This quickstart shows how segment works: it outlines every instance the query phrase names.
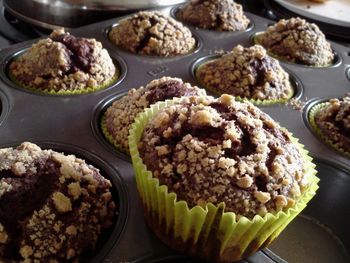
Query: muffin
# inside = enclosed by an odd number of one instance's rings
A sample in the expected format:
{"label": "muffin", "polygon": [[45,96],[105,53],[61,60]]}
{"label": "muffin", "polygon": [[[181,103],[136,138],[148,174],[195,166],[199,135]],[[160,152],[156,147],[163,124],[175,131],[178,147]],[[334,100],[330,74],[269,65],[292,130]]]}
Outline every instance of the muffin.
{"label": "muffin", "polygon": [[188,28],[184,26],[179,22],[158,12],[139,12],[134,15],[119,22],[120,23],[109,32],[109,39],[117,46],[125,50],[133,53],[166,57],[186,54],[195,49],[196,42]]}
{"label": "muffin", "polygon": [[299,18],[291,18],[287,20],[283,19],[274,25],[268,27],[265,32],[256,36],[256,41],[267,49],[272,54],[284,60],[295,63],[311,66],[316,66],[318,67],[327,66],[333,63],[334,55],[330,43],[326,40],[325,36],[321,31],[316,24],[307,22],[306,20]]}
{"label": "muffin", "polygon": [[248,48],[238,45],[230,52],[218,58],[203,64],[196,71],[196,76],[200,83],[213,92],[220,94],[225,93],[240,97],[257,101],[262,100],[274,102],[285,101],[292,97],[294,91],[290,83],[288,74],[283,70],[278,61],[267,55],[266,51],[262,46],[256,45]]}
{"label": "muffin", "polygon": [[130,132],[129,143],[139,191],[144,208],[145,218],[150,227],[160,239],[172,248],[200,259],[212,262],[228,262],[237,261],[268,245],[305,206],[315,193],[318,181],[311,159],[306,152],[286,130],[282,128],[266,114],[248,102],[237,102],[232,96],[224,94],[218,100],[211,97],[188,97],[154,105],[138,116]]}
{"label": "muffin", "polygon": [[180,9],[178,13],[178,18],[184,22],[196,27],[207,29],[211,29],[221,31],[240,31],[244,30],[248,28],[250,22],[248,18],[244,15],[242,6],[240,4],[236,4],[233,0],[193,0],[188,2],[185,6]]}
{"label": "muffin", "polygon": [[49,38],[40,40],[34,44],[22,55],[11,63],[9,67],[9,73],[11,78],[20,85],[38,91],[43,91],[53,93],[82,93],[103,88],[109,84],[118,77],[118,72],[106,49],[103,48],[101,43],[93,39],[82,38],[73,36],[61,29],[53,31]]}
{"label": "muffin", "polygon": [[162,77],[162,78],[154,80],[149,83],[144,87],[142,86],[137,89],[131,89],[128,94],[120,99],[115,101],[107,110],[102,124],[104,133],[111,143],[115,145],[119,149],[127,153],[129,152],[128,140],[129,130],[131,125],[137,115],[150,105],[158,101],[162,101],[176,97],[199,95],[205,95],[205,91],[196,87],[192,87],[189,83],[184,83],[180,78]]}
{"label": "muffin", "polygon": [[348,155],[350,155],[350,97],[345,97],[341,99],[330,99],[329,102],[323,103],[315,106],[311,114],[312,122],[311,122],[316,130],[318,131],[323,138],[336,148],[344,152]]}
{"label": "muffin", "polygon": [[52,150],[42,150],[36,145],[28,142],[24,142],[16,148],[8,148],[0,149],[0,234],[0,261],[11,262],[78,262],[80,257],[83,253],[94,249],[102,231],[111,225],[116,210],[110,190],[111,186],[110,181],[104,178],[97,169],[72,155],[66,156]]}

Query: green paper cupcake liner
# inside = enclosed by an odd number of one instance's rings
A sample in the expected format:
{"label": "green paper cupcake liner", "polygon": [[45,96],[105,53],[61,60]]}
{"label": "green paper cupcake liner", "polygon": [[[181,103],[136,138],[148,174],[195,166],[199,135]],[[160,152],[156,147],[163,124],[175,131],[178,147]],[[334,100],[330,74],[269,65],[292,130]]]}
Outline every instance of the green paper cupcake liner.
{"label": "green paper cupcake liner", "polygon": [[130,156],[129,149],[125,149],[122,145],[118,144],[113,137],[109,132],[107,127],[106,118],[106,114],[104,113],[101,119],[101,121],[100,123],[102,132],[107,141],[117,150],[122,152]]}
{"label": "green paper cupcake liner", "polygon": [[350,152],[345,149],[340,145],[331,140],[326,134],[324,134],[318,126],[316,122],[315,117],[318,112],[323,109],[329,105],[329,102],[324,102],[316,105],[311,108],[308,114],[308,116],[309,122],[312,128],[318,136],[330,146],[341,153],[348,157],[350,157]]}
{"label": "green paper cupcake liner", "polygon": [[115,75],[112,79],[107,81],[103,84],[99,86],[93,87],[89,87],[79,90],[60,90],[56,91],[48,88],[43,89],[30,86],[24,84],[17,80],[13,75],[13,74],[9,73],[9,78],[17,85],[22,88],[36,93],[54,95],[77,95],[86,94],[94,92],[105,89],[106,88],[116,82],[120,75],[118,69]]}
{"label": "green paper cupcake liner", "polygon": [[159,180],[153,177],[151,173],[143,163],[138,151],[137,145],[140,140],[143,130],[150,118],[166,106],[172,105],[180,100],[176,99],[158,103],[153,105],[138,116],[130,131],[129,140],[130,151],[135,172],[137,185],[142,202],[147,223],[157,236],[165,243],[174,249],[187,254],[207,261],[226,262],[238,261],[269,245],[290,222],[300,213],[315,194],[318,187],[319,180],[316,176],[316,171],[312,159],[295,138],[291,137],[300,150],[307,164],[307,174],[310,180],[310,184],[295,205],[286,211],[281,211],[275,214],[269,213],[263,217],[256,215],[252,220],[242,216],[237,216],[232,212],[225,212],[225,203],[216,204],[208,203],[205,207],[197,206],[190,209],[185,201],[178,201],[175,193],[169,193],[166,185],[159,185]]}
{"label": "green paper cupcake liner", "polygon": [[[255,99],[244,97],[236,96],[232,94],[229,94],[235,97],[238,101],[248,101],[254,104],[254,105],[263,106],[267,106],[277,104],[281,104],[286,103],[293,97],[296,92],[292,84],[291,86],[292,88],[290,92],[287,97],[288,98],[272,99]],[[198,71],[199,67],[200,67],[205,64],[206,63],[204,63],[196,69],[195,76],[197,80],[200,84],[203,87],[207,90],[218,96],[220,96],[226,92],[221,92],[217,90],[202,83],[198,77],[196,72]]]}
{"label": "green paper cupcake liner", "polygon": [[[275,54],[264,47],[267,51],[267,54],[272,57],[282,62],[294,64],[312,68],[324,68],[329,67],[335,64],[336,63],[331,63],[324,65],[309,65],[298,63],[291,61],[288,60]],[[253,35],[252,40],[253,44],[264,46],[259,42],[258,37],[264,33],[262,32],[258,32]],[[334,58],[333,62],[335,60]]]}

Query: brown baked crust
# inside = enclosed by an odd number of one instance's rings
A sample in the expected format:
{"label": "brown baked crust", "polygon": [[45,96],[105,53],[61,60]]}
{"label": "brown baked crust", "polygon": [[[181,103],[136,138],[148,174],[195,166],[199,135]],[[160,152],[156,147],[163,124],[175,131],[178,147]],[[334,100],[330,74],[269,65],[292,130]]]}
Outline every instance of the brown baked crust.
{"label": "brown baked crust", "polygon": [[26,87],[44,90],[57,91],[77,91],[84,90],[88,88],[94,88],[108,84],[116,77],[117,71],[106,49],[103,49],[102,44],[94,39],[81,38],[75,37],[61,30],[55,30],[48,38],[40,40],[34,44],[22,55],[11,63],[9,68],[10,76],[18,83]]}
{"label": "brown baked crust", "polygon": [[196,74],[197,78],[204,86],[213,91],[220,94],[225,93],[251,99],[269,100],[288,99],[294,92],[289,80],[289,75],[283,70],[278,61],[267,55],[266,51],[262,46],[256,45],[248,48],[238,45],[230,52],[217,59],[208,62],[202,65],[197,69]]}
{"label": "brown baked crust", "polygon": [[266,31],[260,35],[257,36],[257,41],[262,45],[270,52],[281,58],[291,62],[313,66],[326,66],[333,63],[334,55],[330,43],[326,40],[325,36],[316,24],[307,22],[306,20],[299,18],[292,18],[287,20],[283,19],[279,21],[274,25],[268,27]]}
{"label": "brown baked crust", "polygon": [[185,99],[180,103],[162,109],[145,127],[138,147],[140,155],[148,170],[152,171],[154,177],[158,178],[161,185],[166,185],[170,192],[175,192],[179,200],[185,200],[190,208],[197,205],[204,206],[208,201],[216,205],[224,201],[226,206],[225,210],[234,212],[238,215],[252,218],[258,214],[262,216],[269,212],[274,212],[285,210],[295,204],[308,183],[305,174],[305,164],[301,154],[286,132],[266,114],[250,103],[242,103],[235,101],[233,97],[225,94],[218,99],[207,97],[198,98],[192,97]]}
{"label": "brown baked crust", "polygon": [[338,147],[350,153],[350,97],[344,97],[343,99],[339,99],[335,98],[330,100],[327,106],[323,108],[315,114],[315,121],[318,127],[324,135]]}
{"label": "brown baked crust", "polygon": [[0,148],[0,260],[34,262],[77,262],[82,253],[94,249],[102,230],[110,226],[114,217],[115,207],[110,190],[111,186],[110,181],[101,176],[97,169],[72,155],[67,156],[50,150],[43,150],[34,144],[26,142],[15,148]]}
{"label": "brown baked crust", "polygon": [[180,9],[178,15],[179,19],[186,23],[200,28],[209,29],[214,29],[220,31],[237,31],[244,30],[248,27],[250,22],[248,18],[244,15],[242,6],[236,3],[232,0],[193,0],[188,2],[185,6]]}
{"label": "brown baked crust", "polygon": [[116,144],[120,145],[123,149],[128,150],[128,141],[129,129],[135,118],[139,113],[152,104],[159,101],[162,101],[176,97],[202,95],[206,95],[205,91],[196,87],[191,86],[189,83],[184,83],[180,78],[162,77],[162,78],[154,80],[149,83],[144,87],[142,86],[137,89],[131,89],[127,95],[116,101],[107,109],[105,117],[107,130],[112,137]]}
{"label": "brown baked crust", "polygon": [[123,20],[109,32],[109,38],[116,46],[133,53],[149,55],[161,56],[165,57],[186,54],[194,50],[196,43],[195,39],[193,38],[190,30],[179,22],[158,12],[138,12],[138,13],[128,18]]}

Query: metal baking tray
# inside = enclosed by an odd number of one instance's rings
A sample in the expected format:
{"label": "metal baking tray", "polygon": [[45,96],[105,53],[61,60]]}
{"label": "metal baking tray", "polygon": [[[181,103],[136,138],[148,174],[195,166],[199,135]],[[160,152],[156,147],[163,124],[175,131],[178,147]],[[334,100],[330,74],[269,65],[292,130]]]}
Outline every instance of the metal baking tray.
{"label": "metal baking tray", "polygon": [[[69,31],[74,35],[89,38],[96,38],[108,50],[121,72],[121,78],[113,85],[105,90],[83,95],[62,96],[44,95],[25,90],[13,83],[7,76],[8,62],[37,40],[20,43],[0,51],[0,147],[14,146],[23,141],[33,141],[45,148],[51,148],[68,153],[73,153],[88,160],[102,170],[113,182],[119,210],[116,224],[90,262],[196,262],[179,254],[164,246],[147,227],[143,217],[142,210],[136,187],[134,174],[129,157],[113,148],[103,137],[99,124],[101,115],[110,104],[131,89],[144,85],[153,79],[165,76],[179,77],[195,85],[199,85],[193,74],[196,65],[221,50],[228,51],[238,44],[250,46],[255,33],[263,31],[273,21],[247,13],[252,23],[249,30],[242,32],[218,32],[189,27],[198,41],[197,49],[188,55],[166,58],[135,55],[119,49],[108,40],[107,33],[110,28],[116,25],[121,18],[109,20]],[[331,41],[333,50],[337,53],[337,63],[331,67],[317,68],[282,62],[281,66],[290,73],[297,86],[297,100],[305,104],[303,110],[296,110],[292,104],[280,104],[260,107],[300,139],[315,159],[321,180],[319,190],[316,196],[298,218],[294,220],[271,246],[240,262],[242,263],[329,262],[345,263],[350,261],[350,219],[350,160],[327,145],[309,128],[307,113],[311,106],[319,100],[344,96],[350,87],[349,73],[350,57],[349,48]],[[160,10],[172,16],[176,16],[176,7]]]}

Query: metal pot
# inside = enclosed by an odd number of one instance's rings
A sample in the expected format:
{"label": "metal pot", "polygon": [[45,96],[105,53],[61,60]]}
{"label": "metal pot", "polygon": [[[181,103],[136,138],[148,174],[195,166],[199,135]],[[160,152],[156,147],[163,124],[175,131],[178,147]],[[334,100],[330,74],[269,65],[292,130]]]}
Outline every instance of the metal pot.
{"label": "metal pot", "polygon": [[168,6],[185,2],[185,0],[100,0],[20,0],[4,0],[4,6],[11,14],[24,21],[43,28],[53,29],[59,27],[73,28],[125,14],[139,10]]}

